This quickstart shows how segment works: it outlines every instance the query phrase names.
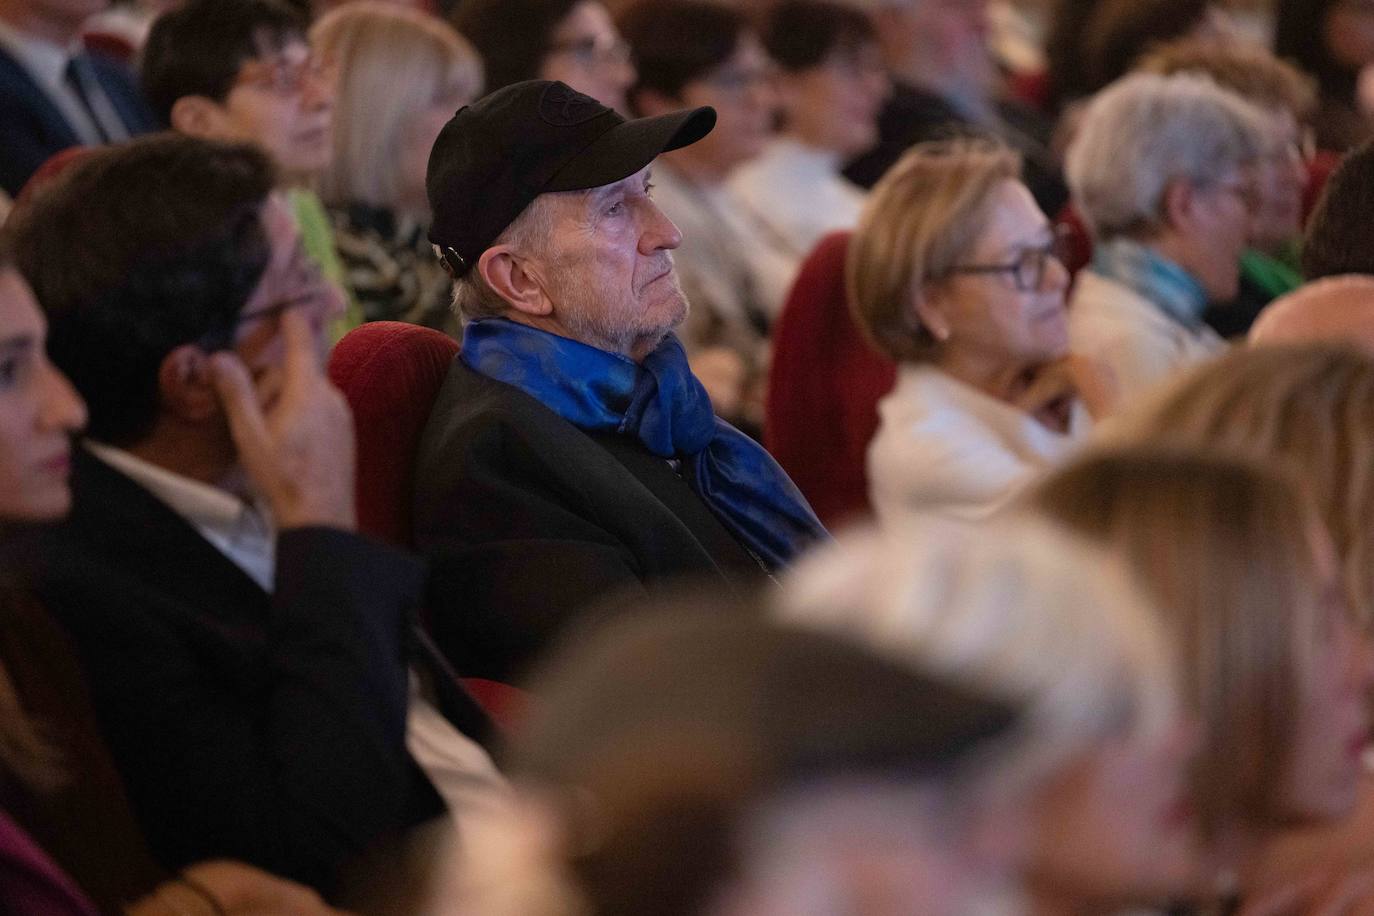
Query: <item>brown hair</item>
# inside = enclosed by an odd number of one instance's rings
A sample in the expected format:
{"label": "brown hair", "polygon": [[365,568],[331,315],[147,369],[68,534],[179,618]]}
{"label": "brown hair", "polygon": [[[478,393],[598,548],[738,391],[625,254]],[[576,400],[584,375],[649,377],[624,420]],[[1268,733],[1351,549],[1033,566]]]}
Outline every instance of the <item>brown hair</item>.
{"label": "brown hair", "polygon": [[1315,517],[1296,489],[1275,471],[1247,461],[1201,453],[1138,448],[1091,455],[1049,477],[1032,496],[1038,508],[1075,530],[1108,545],[1130,563],[1154,596],[1179,647],[1184,696],[1203,726],[1202,746],[1195,764],[1194,799],[1204,831],[1211,837],[1226,824],[1244,820],[1267,825],[1285,820],[1284,789],[1296,727],[1296,704],[1308,649],[1319,630],[1316,614],[1320,584],[1309,533]]}
{"label": "brown hair", "polygon": [[1326,343],[1239,349],[1193,372],[1120,421],[1119,433],[1135,441],[1165,440],[1182,444],[1223,446],[1284,467],[1308,487],[1339,555],[1348,599],[1366,630],[1374,623],[1374,484],[1374,360],[1356,350]]}
{"label": "brown hair", "polygon": [[943,278],[970,249],[987,224],[990,194],[1001,181],[1020,178],[1020,159],[1014,151],[991,140],[967,138],[919,144],[907,152],[874,188],[849,244],[846,267],[847,294],[856,323],[871,343],[894,360],[915,362],[931,360],[939,344],[917,318],[912,303],[927,286]]}
{"label": "brown hair", "polygon": [[1186,72],[1199,73],[1208,77],[1222,87],[1237,93],[1251,102],[1271,109],[1280,108],[1288,110],[1300,121],[1307,120],[1316,112],[1317,96],[1315,80],[1291,64],[1280,59],[1263,47],[1246,43],[1226,44],[1184,38],[1157,47],[1142,59],[1139,69],[1164,75]]}

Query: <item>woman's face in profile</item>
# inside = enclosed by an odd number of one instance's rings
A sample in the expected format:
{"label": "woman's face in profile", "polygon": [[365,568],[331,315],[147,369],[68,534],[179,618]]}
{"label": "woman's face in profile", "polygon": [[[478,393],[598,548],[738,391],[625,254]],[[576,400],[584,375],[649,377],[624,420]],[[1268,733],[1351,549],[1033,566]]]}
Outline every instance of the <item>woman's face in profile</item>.
{"label": "woman's face in profile", "polygon": [[49,362],[45,348],[46,324],[29,287],[16,270],[0,268],[0,518],[11,521],[49,521],[62,517],[70,507],[71,434],[85,425],[85,406],[64,375]]}

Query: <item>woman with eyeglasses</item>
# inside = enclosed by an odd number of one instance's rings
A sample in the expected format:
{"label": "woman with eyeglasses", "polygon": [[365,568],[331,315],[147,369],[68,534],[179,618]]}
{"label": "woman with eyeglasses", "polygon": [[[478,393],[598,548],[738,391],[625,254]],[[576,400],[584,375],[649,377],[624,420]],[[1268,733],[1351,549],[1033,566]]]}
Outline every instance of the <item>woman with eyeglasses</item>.
{"label": "woman with eyeglasses", "polygon": [[1122,403],[1223,350],[1224,342],[1202,319],[1209,304],[1234,300],[1239,290],[1240,263],[1262,205],[1262,160],[1273,149],[1273,123],[1263,110],[1201,75],[1136,73],[1111,85],[1090,101],[1067,155],[1066,174],[1077,208],[1094,235],[1092,262],[1077,276],[1070,308],[1070,343],[1075,354],[1095,361],[1114,377]]}
{"label": "woman with eyeglasses", "polygon": [[890,526],[927,513],[968,521],[983,520],[1070,452],[1090,422],[1087,409],[1101,399],[1098,381],[1068,359],[1068,320],[1063,303],[1070,276],[1055,254],[1056,235],[1020,178],[1020,161],[1012,150],[984,140],[957,140],[917,145],[879,182],[850,242],[846,267],[850,304],[861,331],[876,348],[898,364],[896,387],[878,405],[879,429],[867,452],[871,502],[880,521]]}
{"label": "woman with eyeglasses", "polygon": [[516,82],[533,79],[558,80],[616,110],[627,114],[626,93],[635,80],[636,73],[629,49],[617,31],[606,6],[598,0],[462,0],[456,5],[450,21],[478,50],[486,67],[486,90],[490,92]]}

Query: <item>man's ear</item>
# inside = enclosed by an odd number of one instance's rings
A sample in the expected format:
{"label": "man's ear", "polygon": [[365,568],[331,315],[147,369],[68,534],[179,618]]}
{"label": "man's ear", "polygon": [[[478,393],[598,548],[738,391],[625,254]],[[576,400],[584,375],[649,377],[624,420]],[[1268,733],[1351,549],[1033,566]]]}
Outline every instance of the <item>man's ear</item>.
{"label": "man's ear", "polygon": [[208,354],[194,344],[186,344],[176,348],[166,355],[159,367],[158,376],[159,403],[162,410],[185,422],[203,422],[221,413],[219,399],[212,382]]}
{"label": "man's ear", "polygon": [[204,139],[215,139],[224,135],[224,110],[220,104],[207,97],[199,95],[188,95],[180,98],[173,104],[170,114],[170,126],[176,131],[187,135]]}
{"label": "man's ear", "polygon": [[499,245],[488,249],[480,256],[475,268],[493,291],[518,311],[529,316],[546,317],[553,313],[554,304],[547,293],[540,264],[536,260],[516,254],[509,246]]}

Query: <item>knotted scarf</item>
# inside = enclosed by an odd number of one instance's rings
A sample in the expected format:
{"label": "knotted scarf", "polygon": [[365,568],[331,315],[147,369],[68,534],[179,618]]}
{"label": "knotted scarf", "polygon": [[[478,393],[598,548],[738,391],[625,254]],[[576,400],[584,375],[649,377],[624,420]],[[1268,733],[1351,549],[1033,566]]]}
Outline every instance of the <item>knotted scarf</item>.
{"label": "knotted scarf", "polygon": [[681,460],[685,481],[730,532],[774,571],[784,566],[810,544],[829,537],[803,496],[774,459],[752,439],[715,416],[706,390],[691,373],[684,350],[675,336],[670,335],[639,364],[625,357],[503,318],[475,320],[466,326],[460,358],[473,371],[522,390],[577,427],[590,431],[613,431],[635,438],[656,457]]}

